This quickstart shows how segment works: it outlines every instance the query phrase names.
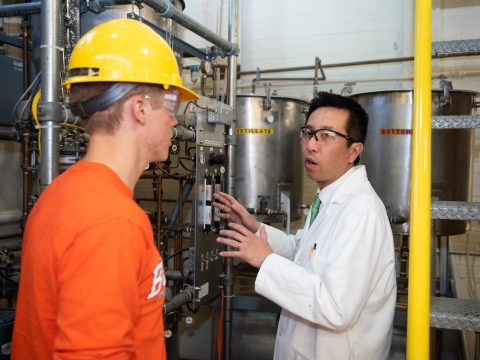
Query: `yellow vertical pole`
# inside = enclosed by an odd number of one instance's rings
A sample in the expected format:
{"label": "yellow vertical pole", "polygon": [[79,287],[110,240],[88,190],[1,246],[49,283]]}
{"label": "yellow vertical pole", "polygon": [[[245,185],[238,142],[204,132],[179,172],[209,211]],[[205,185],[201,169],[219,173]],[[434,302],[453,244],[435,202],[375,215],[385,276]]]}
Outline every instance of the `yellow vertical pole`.
{"label": "yellow vertical pole", "polygon": [[412,161],[411,226],[409,272],[409,285],[407,335],[407,360],[417,359],[429,360],[429,328],[430,306],[430,243],[431,201],[431,46],[431,27],[432,5],[431,0],[416,0],[415,31],[414,93],[413,136]]}

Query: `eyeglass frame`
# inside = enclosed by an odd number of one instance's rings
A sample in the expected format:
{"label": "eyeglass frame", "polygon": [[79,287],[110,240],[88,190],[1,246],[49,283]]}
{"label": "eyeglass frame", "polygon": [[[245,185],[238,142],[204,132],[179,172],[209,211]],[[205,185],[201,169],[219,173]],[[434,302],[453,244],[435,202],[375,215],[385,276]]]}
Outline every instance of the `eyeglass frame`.
{"label": "eyeglass frame", "polygon": [[337,131],[330,129],[326,128],[322,128],[315,130],[307,126],[304,126],[300,128],[301,138],[303,141],[303,134],[304,136],[303,130],[305,129],[309,130],[312,135],[310,137],[307,142],[311,140],[313,136],[314,137],[316,142],[318,142],[318,139],[316,134],[320,131],[324,130],[325,131],[329,131],[334,133],[339,136],[344,138],[349,141],[353,143],[357,142],[352,138]]}

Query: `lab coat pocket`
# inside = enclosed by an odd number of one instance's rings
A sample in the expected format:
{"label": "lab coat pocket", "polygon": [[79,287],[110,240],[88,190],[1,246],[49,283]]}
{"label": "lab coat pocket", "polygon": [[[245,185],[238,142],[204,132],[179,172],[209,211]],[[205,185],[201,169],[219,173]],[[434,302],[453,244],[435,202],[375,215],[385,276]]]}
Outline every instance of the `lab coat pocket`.
{"label": "lab coat pocket", "polygon": [[311,359],[303,354],[294,346],[292,346],[293,358],[291,359],[296,360],[311,360]]}
{"label": "lab coat pocket", "polygon": [[309,259],[307,267],[307,271],[311,274],[314,274],[319,276],[322,274],[326,267],[327,262],[325,257],[317,251],[314,251],[311,255]]}

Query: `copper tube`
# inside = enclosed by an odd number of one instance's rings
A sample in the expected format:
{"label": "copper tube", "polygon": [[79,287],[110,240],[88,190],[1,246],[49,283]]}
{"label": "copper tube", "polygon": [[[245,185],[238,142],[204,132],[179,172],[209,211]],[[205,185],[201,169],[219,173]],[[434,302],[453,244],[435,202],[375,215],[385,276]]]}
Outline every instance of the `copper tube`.
{"label": "copper tube", "polygon": [[178,219],[179,224],[182,224],[183,222],[183,185],[183,181],[181,178],[179,181],[179,221]]}
{"label": "copper tube", "polygon": [[153,194],[153,198],[156,199],[157,199],[158,183],[157,179],[159,179],[155,177],[155,178],[152,179]]}

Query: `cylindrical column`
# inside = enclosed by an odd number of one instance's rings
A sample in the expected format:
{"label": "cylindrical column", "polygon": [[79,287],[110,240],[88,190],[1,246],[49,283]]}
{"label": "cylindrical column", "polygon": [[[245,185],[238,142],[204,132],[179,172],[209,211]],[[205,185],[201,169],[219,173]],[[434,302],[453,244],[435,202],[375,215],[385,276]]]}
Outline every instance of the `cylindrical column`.
{"label": "cylindrical column", "polygon": [[[42,1],[41,16],[42,25],[41,46],[41,56],[42,60],[41,64],[42,78],[41,89],[42,93],[41,104],[42,109],[38,108],[39,118],[42,127],[41,146],[41,170],[40,185],[42,191],[48,186],[59,173],[59,128],[58,124],[61,116],[61,107],[58,106],[60,98],[60,62],[62,50],[60,48],[60,35],[61,5],[59,0],[46,0]],[[58,109],[60,109],[60,113],[57,118]]]}
{"label": "cylindrical column", "polygon": [[[231,360],[232,316],[233,318],[233,258],[225,258],[225,278],[226,280],[224,288],[225,303],[224,324],[224,360]],[[226,192],[233,196],[234,186],[234,170],[236,150],[236,137],[235,133],[237,120],[235,118],[228,130],[227,154],[228,160],[226,187]],[[228,101],[234,112],[236,111],[236,92],[237,60],[236,56],[231,55],[228,59],[229,75]],[[228,23],[228,40],[232,43],[237,43],[238,33],[238,4],[237,0],[229,0]],[[225,250],[230,251],[231,249],[228,245]]]}
{"label": "cylindrical column", "polygon": [[432,5],[431,0],[417,0],[416,5],[415,35],[414,90],[413,144],[412,153],[411,214],[411,229],[409,279],[408,315],[407,332],[407,360],[420,359],[425,360],[429,359],[429,330],[430,308],[430,230],[431,196],[431,19]]}

